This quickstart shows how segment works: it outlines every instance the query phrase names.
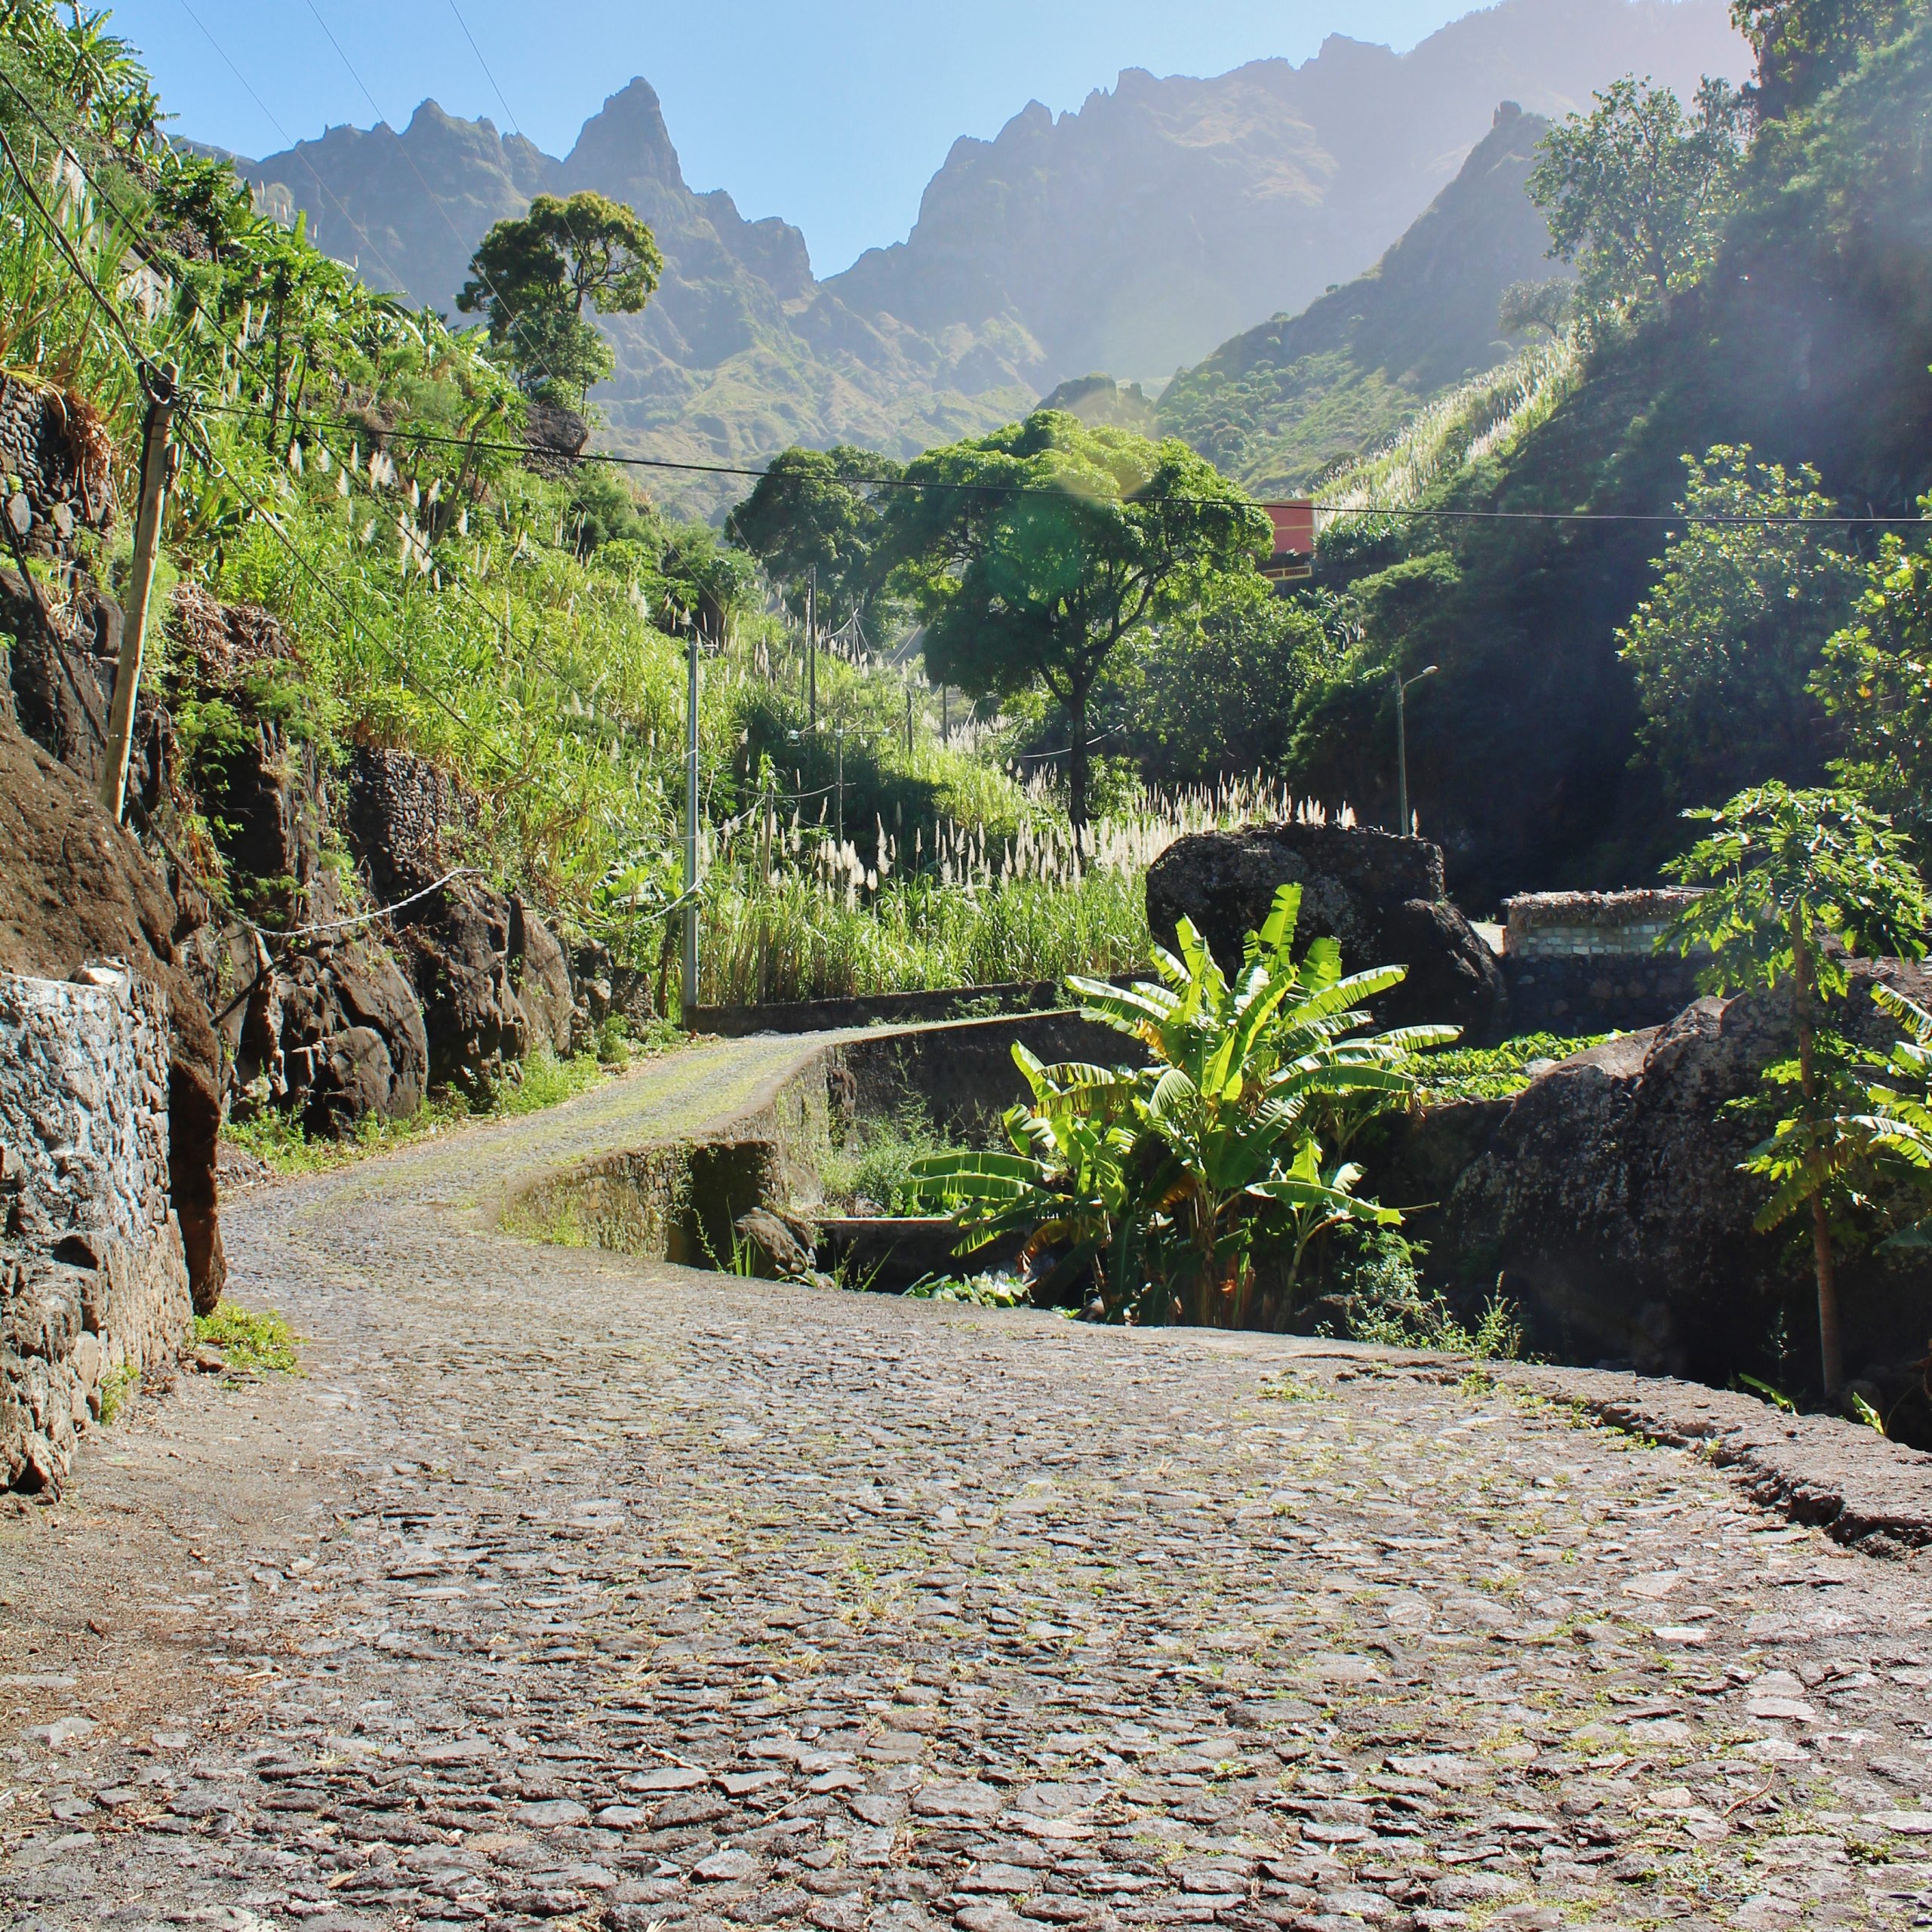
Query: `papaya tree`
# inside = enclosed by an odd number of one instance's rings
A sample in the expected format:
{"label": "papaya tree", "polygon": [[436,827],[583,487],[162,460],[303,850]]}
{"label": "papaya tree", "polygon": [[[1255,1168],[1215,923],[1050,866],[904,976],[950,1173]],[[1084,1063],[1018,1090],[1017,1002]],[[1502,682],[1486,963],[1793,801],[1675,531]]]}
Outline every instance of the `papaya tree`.
{"label": "papaya tree", "polygon": [[1795,1057],[1767,1069],[1764,1080],[1783,1106],[1772,1134],[1752,1152],[1744,1165],[1771,1186],[1756,1225],[1769,1231],[1802,1215],[1808,1223],[1817,1293],[1822,1377],[1826,1396],[1836,1397],[1846,1381],[1833,1238],[1834,1212],[1855,1189],[1869,1137],[1848,1117],[1845,1104],[1850,1060],[1828,1022],[1848,992],[1847,953],[1922,956],[1927,909],[1924,888],[1890,822],[1848,792],[1792,789],[1774,782],[1740,793],[1721,808],[1686,814],[1709,824],[1708,834],[1665,870],[1684,884],[1703,888],[1659,943],[1686,955],[1704,947],[1711,956],[1699,980],[1704,991],[1727,995],[1755,988],[1783,994],[1795,1041]]}

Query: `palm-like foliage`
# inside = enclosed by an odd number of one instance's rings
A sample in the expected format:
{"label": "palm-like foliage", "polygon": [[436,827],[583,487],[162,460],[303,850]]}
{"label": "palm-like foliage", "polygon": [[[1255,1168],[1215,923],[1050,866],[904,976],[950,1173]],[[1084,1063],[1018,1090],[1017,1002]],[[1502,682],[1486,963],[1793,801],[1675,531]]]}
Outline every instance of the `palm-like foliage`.
{"label": "palm-like foliage", "polygon": [[[1870,1112],[1854,1117],[1847,1126],[1869,1137],[1872,1151],[1896,1164],[1912,1193],[1924,1201],[1932,1197],[1932,1013],[1889,986],[1879,983],[1872,989],[1875,1003],[1900,1023],[1903,1032],[1865,1092]],[[1932,1212],[1929,1212],[1886,1243],[1890,1247],[1932,1248]]]}
{"label": "palm-like foliage", "polygon": [[1063,1283],[1118,1279],[1131,1238],[1129,1161],[1134,1152],[1134,1134],[1120,1121],[1132,1077],[1114,1069],[1071,1063],[1049,1066],[1017,1042],[1013,1055],[1032,1091],[1034,1105],[1009,1109],[1004,1121],[1014,1151],[956,1152],[926,1157],[912,1164],[914,1184],[924,1203],[956,1214],[962,1235],[961,1251],[969,1253],[1012,1232],[1026,1235],[1021,1260],[1042,1300]]}
{"label": "palm-like foliage", "polygon": [[[1036,1246],[1054,1246],[1091,1269],[1109,1313],[1120,1318],[1239,1326],[1250,1317],[1258,1244],[1279,1245],[1291,1294],[1312,1241],[1344,1220],[1392,1225],[1400,1214],[1355,1195],[1361,1170],[1335,1156],[1340,1143],[1371,1113],[1406,1101],[1414,1084],[1405,1062],[1417,1049],[1454,1040],[1457,1029],[1428,1026],[1370,1035],[1364,1004],[1401,981],[1406,969],[1394,965],[1345,977],[1334,942],[1318,939],[1298,961],[1293,952],[1300,888],[1284,886],[1260,931],[1248,936],[1241,971],[1231,983],[1189,923],[1180,923],[1177,952],[1155,949],[1157,980],[1123,989],[1100,980],[1068,980],[1084,1014],[1136,1039],[1149,1057],[1143,1068],[1043,1067],[1016,1050],[1035,1091],[1035,1106],[1008,1116],[1018,1155],[951,1155],[919,1166],[931,1199],[964,1204],[976,1228],[1037,1227]],[[1088,1203],[1075,1221],[1066,1204]]]}

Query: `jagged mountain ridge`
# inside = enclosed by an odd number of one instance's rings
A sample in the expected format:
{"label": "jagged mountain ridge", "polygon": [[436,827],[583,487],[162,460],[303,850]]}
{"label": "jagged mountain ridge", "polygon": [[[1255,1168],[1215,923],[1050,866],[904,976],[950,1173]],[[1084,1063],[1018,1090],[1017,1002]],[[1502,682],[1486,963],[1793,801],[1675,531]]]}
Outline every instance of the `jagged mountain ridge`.
{"label": "jagged mountain ridge", "polygon": [[1446,26],[1406,54],[1334,35],[1311,61],[1257,60],[1213,79],[1158,78],[1137,69],[1058,119],[1034,102],[991,143],[962,138],[927,190],[918,221],[906,242],[868,253],[826,285],[862,315],[890,314],[919,329],[1004,319],[1038,344],[1042,386],[1093,369],[1158,381],[1265,315],[1301,309],[1330,285],[1358,275],[1389,248],[1456,173],[1504,98],[1552,118],[1586,105],[1592,90],[1631,70],[1689,93],[1706,71],[1743,78],[1749,58],[1722,6],[1705,0],[1509,0]]}
{"label": "jagged mountain ridge", "polygon": [[1508,102],[1456,177],[1374,269],[1291,318],[1281,316],[1235,337],[1167,386],[1156,416],[1161,431],[1182,437],[1231,476],[1263,494],[1297,491],[1340,458],[1365,454],[1392,435],[1418,406],[1454,384],[1497,366],[1521,345],[1503,334],[1497,317],[1502,294],[1511,285],[1567,272],[1548,258],[1548,224],[1524,189],[1548,122]]}
{"label": "jagged mountain ridge", "polygon": [[1060,379],[1098,366],[1163,375],[1260,316],[1293,308],[1372,263],[1455,173],[1503,97],[1561,112],[1630,68],[1687,87],[1707,68],[1743,69],[1722,0],[1509,0],[1441,30],[1405,56],[1335,37],[1309,62],[1260,61],[1211,81],[1134,74],[1057,120],[1035,103],[991,143],[961,140],[933,180],[911,238],[820,282],[800,231],[775,217],[747,221],[724,189],[697,193],[686,182],[655,91],[638,79],[609,99],[565,158],[425,102],[402,132],[343,128],[238,169],[261,190],[282,186],[321,245],[377,283],[446,309],[484,232],[540,193],[592,187],[634,205],[656,230],[667,263],[663,287],[641,316],[608,320],[620,368],[597,396],[618,445],[666,457],[752,462],[789,443],[860,442],[900,455],[1013,418]]}

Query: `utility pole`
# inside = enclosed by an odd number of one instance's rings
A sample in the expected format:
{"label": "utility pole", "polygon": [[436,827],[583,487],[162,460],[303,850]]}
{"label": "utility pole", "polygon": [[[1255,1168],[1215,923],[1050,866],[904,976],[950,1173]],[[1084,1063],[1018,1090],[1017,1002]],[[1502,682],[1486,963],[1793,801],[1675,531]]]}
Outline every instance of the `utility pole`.
{"label": "utility pole", "polygon": [[131,581],[110,712],[106,760],[98,793],[101,806],[118,824],[123,814],[135,715],[143,660],[145,633],[169,481],[177,460],[168,437],[176,403],[178,374],[171,369],[149,374]]}
{"label": "utility pole", "polygon": [[1406,690],[1436,674],[1439,667],[1432,665],[1406,681],[1401,678],[1398,669],[1394,674],[1396,688],[1398,766],[1398,835],[1406,838],[1411,835],[1406,754]]}
{"label": "utility pole", "polygon": [[694,618],[689,632],[688,650],[688,706],[684,891],[688,902],[684,913],[681,1019],[688,1031],[699,1002],[699,913],[695,896],[698,889],[699,741],[699,632]]}
{"label": "utility pole", "polygon": [[772,792],[773,775],[768,758],[761,762],[760,795],[760,856],[759,893],[760,914],[756,998],[761,1003],[767,996],[769,942],[768,924],[765,912],[765,888],[771,876],[775,809]]}
{"label": "utility pole", "polygon": [[906,683],[905,694],[906,704],[905,742],[906,755],[909,761],[913,752],[913,691],[909,678]]}
{"label": "utility pole", "polygon": [[817,647],[816,608],[816,564],[811,567],[807,607],[808,728],[815,731],[817,722],[817,683],[816,673]]}
{"label": "utility pole", "polygon": [[844,728],[841,724],[836,730],[835,834],[838,846],[843,848],[844,760]]}

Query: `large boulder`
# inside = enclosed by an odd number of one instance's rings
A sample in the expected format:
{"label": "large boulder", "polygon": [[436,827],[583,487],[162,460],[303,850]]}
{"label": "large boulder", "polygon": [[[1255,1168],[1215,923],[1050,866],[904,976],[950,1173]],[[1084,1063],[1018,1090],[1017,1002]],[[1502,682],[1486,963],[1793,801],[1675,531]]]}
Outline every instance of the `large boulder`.
{"label": "large boulder", "polygon": [[67,980],[88,961],[120,958],[167,995],[171,1035],[168,1081],[170,1202],[179,1220],[196,1307],[205,1312],[218,1300],[226,1274],[218,1218],[216,1164],[223,1076],[219,1048],[202,995],[180,964],[180,910],[132,836],[106,817],[88,787],[5,718],[0,716],[0,971]]}
{"label": "large boulder", "polygon": [[1429,841],[1367,829],[1285,823],[1230,832],[1189,835],[1171,844],[1150,867],[1146,886],[1149,928],[1161,944],[1172,946],[1180,917],[1188,917],[1226,971],[1238,968],[1245,934],[1260,927],[1284,883],[1302,887],[1300,940],[1329,936],[1338,941],[1349,971],[1398,963],[1409,968],[1407,980],[1376,1005],[1386,1025],[1449,1022],[1475,1035],[1491,1032],[1505,995],[1500,964],[1492,950],[1445,896],[1441,849]]}
{"label": "large boulder", "polygon": [[[1435,1257],[1501,1287],[1526,1311],[1532,1346],[1572,1362],[1609,1362],[1721,1382],[1740,1371],[1795,1381],[1817,1380],[1815,1303],[1804,1228],[1759,1234],[1752,1226],[1765,1186],[1740,1167],[1767,1128],[1754,1113],[1728,1110],[1730,1103],[1761,1091],[1762,1069],[1794,1051],[1783,998],[1754,995],[1696,1001],[1669,1025],[1614,1038],[1547,1070],[1510,1103],[1450,1195]],[[1840,1269],[1849,1364],[1881,1372],[1924,1355],[1932,1327],[1932,1273],[1923,1263],[1868,1254],[1845,1258]],[[1890,1023],[1869,998],[1871,983],[1881,977],[1923,1000],[1930,989],[1924,972],[1893,962],[1853,962],[1854,989],[1844,1030],[1874,1045],[1891,1035]]]}

